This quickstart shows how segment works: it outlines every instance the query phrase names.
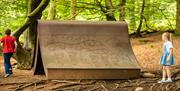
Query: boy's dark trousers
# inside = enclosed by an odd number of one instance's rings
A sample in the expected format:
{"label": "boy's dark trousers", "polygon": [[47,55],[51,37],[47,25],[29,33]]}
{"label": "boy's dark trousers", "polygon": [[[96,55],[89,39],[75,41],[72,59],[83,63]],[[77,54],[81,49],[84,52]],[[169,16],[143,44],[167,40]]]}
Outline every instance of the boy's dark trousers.
{"label": "boy's dark trousers", "polygon": [[13,53],[4,53],[4,62],[5,74],[11,74],[12,72],[12,66],[11,68],[10,58],[12,57]]}

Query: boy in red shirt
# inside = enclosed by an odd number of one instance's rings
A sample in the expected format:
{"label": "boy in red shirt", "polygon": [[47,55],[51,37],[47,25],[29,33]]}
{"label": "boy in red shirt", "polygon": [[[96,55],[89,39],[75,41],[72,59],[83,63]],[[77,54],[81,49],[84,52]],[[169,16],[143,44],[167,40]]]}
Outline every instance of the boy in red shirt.
{"label": "boy in red shirt", "polygon": [[0,39],[1,43],[2,43],[2,47],[4,59],[5,74],[5,77],[9,77],[10,74],[12,74],[12,69],[10,61],[10,59],[15,51],[15,41],[16,39],[9,35],[11,35],[11,30],[9,29],[8,28],[5,32],[6,35]]}

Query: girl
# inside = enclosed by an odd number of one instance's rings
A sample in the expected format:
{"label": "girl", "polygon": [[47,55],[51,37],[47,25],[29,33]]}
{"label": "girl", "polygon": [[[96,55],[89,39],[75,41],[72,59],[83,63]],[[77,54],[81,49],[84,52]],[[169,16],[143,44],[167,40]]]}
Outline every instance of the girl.
{"label": "girl", "polygon": [[[162,34],[162,40],[164,41],[163,48],[163,54],[160,60],[160,64],[162,65],[162,80],[160,81],[158,81],[158,83],[171,82],[172,82],[171,75],[170,66],[174,64],[173,48],[173,46],[171,40],[171,34],[167,32],[166,32]],[[166,81],[166,77],[167,75],[167,79]]]}

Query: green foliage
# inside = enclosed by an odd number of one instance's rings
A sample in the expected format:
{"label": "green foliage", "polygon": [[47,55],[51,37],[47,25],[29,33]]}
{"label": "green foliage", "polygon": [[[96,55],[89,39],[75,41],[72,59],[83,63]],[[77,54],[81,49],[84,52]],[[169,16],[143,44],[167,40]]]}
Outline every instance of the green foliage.
{"label": "green foliage", "polygon": [[[142,31],[151,31],[151,29],[162,31],[165,30],[170,30],[175,29],[176,17],[176,0],[145,0],[145,5],[144,16],[147,22],[143,21],[141,32]],[[1,0],[0,3],[1,4],[0,9],[0,36],[1,36],[4,29],[8,27],[9,27],[14,30],[23,23],[24,20],[26,16],[27,8],[27,0]],[[102,21],[106,21],[106,19],[105,14],[101,11],[100,7],[96,4],[95,0],[77,0],[77,12],[76,20],[81,20]],[[142,0],[126,0],[126,4],[125,8],[126,10],[125,19],[129,26],[129,33],[137,32],[136,31],[137,27],[139,23],[141,7]],[[56,14],[55,19],[58,20],[70,20],[70,0],[55,0],[56,8]],[[119,10],[120,0],[112,0],[113,5],[113,9],[110,11],[114,11],[114,13],[116,20],[119,20]],[[42,19],[46,20],[47,18],[48,12],[48,8],[46,8],[43,13]],[[105,4],[105,0],[98,0],[101,1],[102,8],[106,9]]]}
{"label": "green foliage", "polygon": [[0,35],[1,37],[3,33],[4,35],[4,30],[7,28],[11,28],[13,30],[17,29],[22,23],[24,20],[26,13],[26,0],[0,0],[0,13],[1,11],[0,16]]}

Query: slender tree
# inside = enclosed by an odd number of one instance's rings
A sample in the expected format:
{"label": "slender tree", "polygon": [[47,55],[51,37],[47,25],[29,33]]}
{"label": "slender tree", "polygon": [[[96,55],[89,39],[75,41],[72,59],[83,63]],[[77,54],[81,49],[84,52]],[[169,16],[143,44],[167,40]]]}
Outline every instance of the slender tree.
{"label": "slender tree", "polygon": [[119,21],[125,21],[125,6],[126,0],[120,0],[120,6],[119,13],[120,13],[119,17]]}
{"label": "slender tree", "polygon": [[131,0],[130,3],[131,3],[130,6],[132,7],[129,7],[129,11],[127,15],[128,15],[129,19],[130,22],[129,22],[128,26],[131,26],[129,27],[130,31],[135,32],[136,32],[136,15],[135,17],[136,11],[135,13],[137,6],[136,5],[137,1],[133,1]]}
{"label": "slender tree", "polygon": [[105,6],[101,4],[102,2],[102,0],[101,1],[95,0],[95,1],[97,5],[98,7],[99,5],[100,10],[103,12],[106,17],[107,21],[116,21],[114,13],[115,10],[113,8],[112,1],[110,0],[105,0]]}
{"label": "slender tree", "polygon": [[145,5],[145,0],[142,0],[142,3],[140,15],[139,27],[138,25],[136,36],[140,36],[139,37],[141,36],[140,31],[142,26],[143,20],[144,11]]}
{"label": "slender tree", "polygon": [[48,16],[47,19],[50,20],[54,20],[55,19],[56,11],[56,1],[54,0],[50,0],[50,4],[48,12]]}
{"label": "slender tree", "polygon": [[176,19],[176,32],[174,32],[178,35],[180,35],[180,0],[177,0],[177,6]]}
{"label": "slender tree", "polygon": [[76,16],[76,0],[71,0],[71,9],[70,10],[71,20],[75,20]]}
{"label": "slender tree", "polygon": [[116,21],[114,14],[114,12],[112,2],[111,0],[105,0],[106,7],[106,11],[108,11],[104,14],[106,14],[106,17],[108,21]]}

